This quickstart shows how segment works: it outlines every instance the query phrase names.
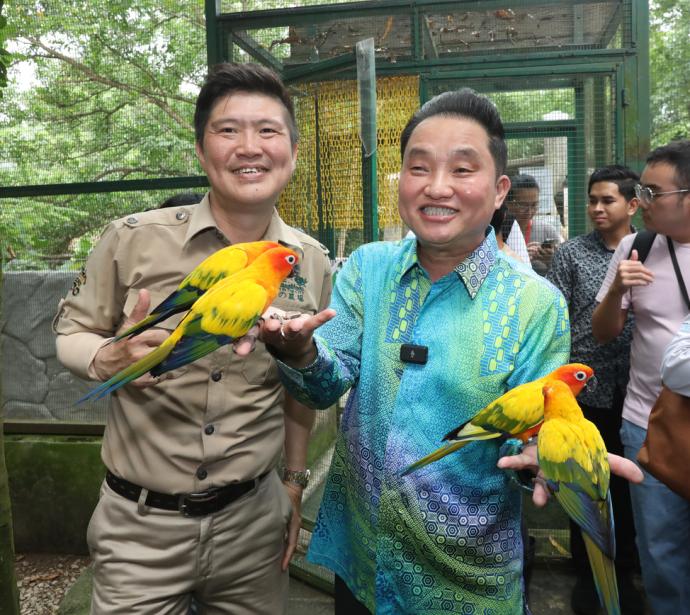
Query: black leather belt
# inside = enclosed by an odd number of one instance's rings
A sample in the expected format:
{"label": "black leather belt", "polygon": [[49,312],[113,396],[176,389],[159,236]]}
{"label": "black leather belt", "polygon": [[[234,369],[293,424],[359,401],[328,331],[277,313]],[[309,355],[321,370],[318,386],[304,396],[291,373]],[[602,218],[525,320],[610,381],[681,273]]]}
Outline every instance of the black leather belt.
{"label": "black leather belt", "polygon": [[[183,494],[165,494],[149,490],[144,505],[154,508],[179,512],[188,517],[203,516],[217,512],[250,491],[270,473],[266,472],[258,478],[238,483],[233,483],[222,487],[212,488],[202,492]],[[106,476],[106,482],[114,492],[132,501],[137,502],[142,491],[142,487],[116,476],[108,470]]]}

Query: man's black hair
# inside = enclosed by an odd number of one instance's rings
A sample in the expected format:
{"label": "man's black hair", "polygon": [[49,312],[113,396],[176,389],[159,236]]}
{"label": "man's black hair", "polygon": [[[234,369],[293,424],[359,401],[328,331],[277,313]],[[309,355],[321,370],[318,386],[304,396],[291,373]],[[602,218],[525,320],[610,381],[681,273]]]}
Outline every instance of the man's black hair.
{"label": "man's black hair", "polygon": [[413,130],[423,121],[434,116],[455,116],[472,120],[481,125],[487,132],[489,139],[489,147],[496,169],[496,177],[503,175],[507,166],[507,150],[503,125],[496,107],[489,99],[468,88],[464,88],[460,90],[447,92],[436,96],[424,104],[409,120],[401,133],[400,142],[401,157],[404,158],[404,154]]}
{"label": "man's black hair", "polygon": [[293,104],[290,95],[277,74],[264,66],[252,63],[221,63],[211,68],[197,98],[194,116],[195,139],[198,143],[203,144],[204,132],[214,106],[218,100],[237,92],[254,93],[262,94],[276,99],[282,103],[287,112],[286,117],[292,145],[296,144],[298,140],[298,131],[296,123]]}
{"label": "man's black hair", "polygon": [[690,188],[690,140],[686,139],[672,141],[666,145],[657,148],[648,154],[646,161],[647,164],[667,163],[675,168],[675,179],[680,189]]}
{"label": "man's black hair", "polygon": [[524,174],[517,174],[510,177],[511,182],[511,186],[506,196],[505,201],[510,202],[515,201],[515,190],[520,189],[540,189],[538,182],[532,175]]}
{"label": "man's black hair", "polygon": [[494,211],[490,224],[494,229],[496,235],[500,235],[504,243],[506,242],[511,231],[516,218],[508,211],[504,199],[504,201],[498,209]]}
{"label": "man's black hair", "polygon": [[631,201],[635,195],[634,187],[639,181],[639,174],[627,167],[622,165],[608,165],[595,170],[590,176],[587,190],[589,194],[594,183],[601,182],[608,182],[616,184],[620,193],[626,201]]}
{"label": "man's black hair", "polygon": [[204,195],[203,193],[186,192],[182,192],[169,197],[159,204],[158,208],[166,208],[180,206],[190,205],[199,203],[203,199]]}

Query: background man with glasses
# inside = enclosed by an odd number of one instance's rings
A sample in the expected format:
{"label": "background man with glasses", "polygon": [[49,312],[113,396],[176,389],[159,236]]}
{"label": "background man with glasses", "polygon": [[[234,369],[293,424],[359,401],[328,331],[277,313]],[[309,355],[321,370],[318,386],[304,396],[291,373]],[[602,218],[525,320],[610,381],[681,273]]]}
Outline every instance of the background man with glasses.
{"label": "background man with glasses", "polygon": [[[642,210],[645,227],[658,233],[644,263],[639,262],[637,251],[631,251],[634,235],[629,235],[622,240],[613,256],[603,284],[597,296],[599,303],[592,316],[592,333],[601,344],[613,339],[622,331],[629,310],[634,311],[635,319],[631,349],[630,378],[624,404],[621,436],[626,457],[634,460],[645,438],[650,411],[661,389],[660,370],[663,354],[688,312],[674,268],[673,259],[677,262],[686,287],[690,286],[690,140],[679,140],[654,150],[649,155],[636,191]],[[686,612],[690,601],[690,550],[690,503],[674,493],[646,472],[644,483],[630,486],[644,586],[655,615],[675,615]]]}

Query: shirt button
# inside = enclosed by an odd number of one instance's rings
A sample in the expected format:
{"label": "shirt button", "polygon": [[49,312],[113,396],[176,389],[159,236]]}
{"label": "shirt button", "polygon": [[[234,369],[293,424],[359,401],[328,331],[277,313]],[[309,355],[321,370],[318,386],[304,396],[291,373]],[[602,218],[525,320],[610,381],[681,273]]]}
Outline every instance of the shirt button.
{"label": "shirt button", "polygon": [[213,425],[210,424],[205,427],[204,431],[206,435],[211,435],[214,433],[215,429]]}
{"label": "shirt button", "polygon": [[184,211],[180,211],[176,213],[176,216],[175,216],[178,221],[180,221],[184,220],[187,216],[186,212]]}
{"label": "shirt button", "polygon": [[215,382],[217,382],[221,380],[222,376],[222,372],[219,370],[214,370],[211,374],[211,379]]}
{"label": "shirt button", "polygon": [[203,480],[207,478],[208,474],[207,470],[203,468],[199,468],[196,473],[196,475],[198,479]]}

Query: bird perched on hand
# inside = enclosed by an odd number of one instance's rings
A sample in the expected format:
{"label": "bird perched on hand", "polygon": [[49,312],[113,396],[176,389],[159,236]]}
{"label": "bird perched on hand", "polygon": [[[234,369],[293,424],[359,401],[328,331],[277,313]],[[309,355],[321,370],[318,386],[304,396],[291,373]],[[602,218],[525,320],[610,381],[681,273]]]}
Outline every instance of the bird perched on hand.
{"label": "bird perched on hand", "polygon": [[444,436],[443,440],[449,442],[410,465],[402,472],[403,476],[436,461],[474,441],[493,439],[505,436],[520,439],[525,442],[538,432],[543,420],[543,386],[554,379],[566,383],[575,396],[579,393],[593,375],[593,369],[586,365],[577,363],[571,363],[560,367],[543,377],[513,388],[482,409],[469,421],[461,425]]}
{"label": "bird perched on hand", "polygon": [[581,528],[596,587],[602,604],[608,615],[619,615],[621,611],[614,565],[615,551],[614,521],[609,488],[610,472],[607,451],[603,440],[595,425],[585,418],[571,390],[563,382],[552,382],[543,387],[544,403],[544,422],[539,434],[537,448],[540,467],[546,481],[547,486],[572,520]]}
{"label": "bird perched on hand", "polygon": [[281,282],[291,273],[298,260],[298,254],[289,248],[280,246],[268,250],[262,254],[248,267],[218,282],[200,297],[192,306],[189,312],[165,341],[144,357],[116,374],[81,398],[77,403],[92,399],[98,399],[149,372],[155,377],[190,363],[243,336],[252,328],[277,296]]}
{"label": "bird perched on hand", "polygon": [[185,277],[176,290],[165,299],[145,318],[112,339],[109,343],[113,343],[125,338],[137,335],[149,328],[173,315],[187,310],[210,288],[219,281],[240,271],[253,263],[256,258],[268,250],[280,247],[278,243],[271,241],[257,241],[236,244],[220,249],[205,259],[191,272]]}

